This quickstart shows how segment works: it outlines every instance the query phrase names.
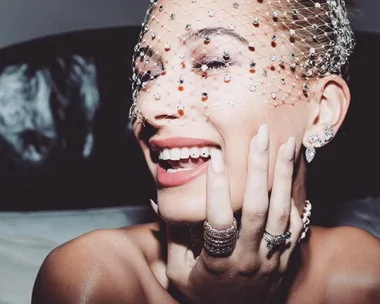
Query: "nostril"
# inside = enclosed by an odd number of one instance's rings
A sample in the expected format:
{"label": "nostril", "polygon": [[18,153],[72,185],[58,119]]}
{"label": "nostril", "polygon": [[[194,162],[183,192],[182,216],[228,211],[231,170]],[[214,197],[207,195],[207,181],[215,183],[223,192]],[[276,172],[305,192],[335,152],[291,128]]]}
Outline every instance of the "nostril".
{"label": "nostril", "polygon": [[163,114],[155,116],[155,119],[158,120],[162,120],[167,119],[169,120],[178,119],[178,116],[177,115],[169,114]]}

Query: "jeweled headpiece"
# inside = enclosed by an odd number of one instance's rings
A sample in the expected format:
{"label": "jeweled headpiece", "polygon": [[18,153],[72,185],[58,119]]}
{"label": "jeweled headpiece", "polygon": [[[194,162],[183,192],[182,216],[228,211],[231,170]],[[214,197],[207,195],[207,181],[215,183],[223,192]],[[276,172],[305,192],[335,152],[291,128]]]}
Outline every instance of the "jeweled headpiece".
{"label": "jeweled headpiece", "polygon": [[[266,96],[267,100],[277,105],[296,102],[308,95],[310,80],[319,78],[332,74],[340,74],[355,46],[355,38],[348,19],[345,2],[341,0],[243,0],[237,1],[219,0],[151,0],[138,42],[134,49],[132,82],[133,90],[133,104],[130,114],[135,117],[139,112],[135,104],[137,100],[149,98],[157,102],[164,101],[170,87],[177,92],[186,92],[186,86],[192,90],[191,98],[199,98],[200,103],[206,105],[213,96],[206,91],[212,85],[215,89],[230,90],[235,80],[246,76],[248,80],[241,83],[244,89],[254,94]],[[174,80],[169,77],[165,83],[165,88],[155,87],[154,82],[161,77],[168,77],[172,70],[190,70],[205,81],[203,86],[197,88],[189,77],[181,76]],[[187,109],[179,96],[177,107],[178,115],[183,115]],[[243,62],[235,63],[236,53],[247,59]],[[238,65],[244,65],[237,75],[233,67]],[[233,106],[239,100],[229,100],[228,105]],[[226,36],[231,43],[225,43]]]}

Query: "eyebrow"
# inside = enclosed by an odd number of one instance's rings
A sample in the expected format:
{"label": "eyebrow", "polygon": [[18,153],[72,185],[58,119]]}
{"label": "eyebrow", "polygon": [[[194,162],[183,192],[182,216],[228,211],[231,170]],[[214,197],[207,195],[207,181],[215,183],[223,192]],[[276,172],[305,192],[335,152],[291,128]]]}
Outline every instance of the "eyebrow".
{"label": "eyebrow", "polygon": [[180,37],[180,41],[181,39],[185,45],[187,40],[188,41],[192,41],[200,39],[204,39],[205,36],[214,36],[225,35],[231,37],[240,42],[244,44],[248,44],[248,41],[243,37],[234,31],[230,29],[223,27],[206,27],[195,31],[194,30],[190,30],[190,32]]}

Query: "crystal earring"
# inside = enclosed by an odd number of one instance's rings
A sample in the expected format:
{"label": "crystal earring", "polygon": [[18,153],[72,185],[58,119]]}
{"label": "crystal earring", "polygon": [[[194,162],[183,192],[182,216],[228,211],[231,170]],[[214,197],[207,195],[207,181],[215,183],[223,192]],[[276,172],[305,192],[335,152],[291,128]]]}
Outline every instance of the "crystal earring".
{"label": "crystal earring", "polygon": [[314,159],[316,154],[316,149],[314,148],[319,148],[324,146],[329,142],[331,141],[334,136],[334,133],[333,128],[331,125],[325,130],[323,138],[321,138],[316,134],[311,135],[307,137],[308,142],[312,145],[306,149],[305,154],[307,162],[309,163]]}

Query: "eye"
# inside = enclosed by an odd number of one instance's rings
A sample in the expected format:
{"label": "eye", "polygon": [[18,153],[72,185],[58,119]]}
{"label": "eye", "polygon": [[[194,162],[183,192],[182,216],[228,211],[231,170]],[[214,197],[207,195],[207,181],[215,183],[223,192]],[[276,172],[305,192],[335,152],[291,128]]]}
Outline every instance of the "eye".
{"label": "eye", "polygon": [[209,70],[212,69],[218,69],[227,68],[230,64],[224,60],[214,59],[202,59],[201,61],[197,62],[194,63],[193,66],[194,69],[201,69],[201,67],[205,65],[207,66]]}
{"label": "eye", "polygon": [[140,73],[136,67],[136,70],[137,78],[136,82],[138,90],[139,89],[143,88],[146,86],[147,82],[157,79],[160,75],[161,76],[165,69],[162,63],[161,64],[157,64],[154,68],[146,71],[141,72]]}

